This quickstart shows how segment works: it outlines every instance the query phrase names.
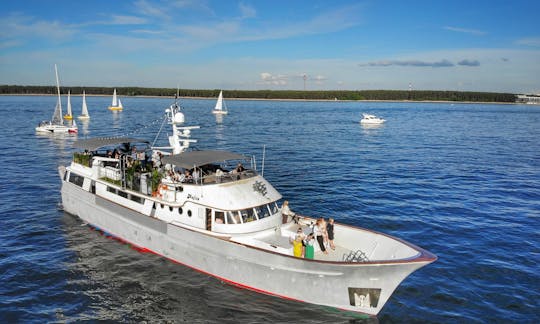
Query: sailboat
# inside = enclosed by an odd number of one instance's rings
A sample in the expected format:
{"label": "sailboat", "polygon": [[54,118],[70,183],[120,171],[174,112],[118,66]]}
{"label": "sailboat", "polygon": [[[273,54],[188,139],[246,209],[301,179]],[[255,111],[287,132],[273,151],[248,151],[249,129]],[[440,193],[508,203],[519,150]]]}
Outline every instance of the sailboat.
{"label": "sailboat", "polygon": [[223,95],[221,90],[220,93],[216,103],[215,107],[212,112],[214,114],[221,114],[219,115],[228,114],[225,103],[223,100]]}
{"label": "sailboat", "polygon": [[70,95],[70,91],[68,91],[67,108],[67,113],[62,117],[66,120],[71,120],[73,119],[72,110]]}
{"label": "sailboat", "polygon": [[88,111],[85,94],[84,90],[83,92],[82,105],[82,110],[81,115],[78,116],[78,119],[85,120],[90,119],[90,117]]}
{"label": "sailboat", "polygon": [[116,89],[114,89],[113,97],[111,106],[108,107],[109,110],[116,111],[122,111],[123,109],[122,103],[121,102],[119,98],[117,98],[117,96]]}
{"label": "sailboat", "polygon": [[78,129],[75,123],[70,126],[65,126],[62,116],[62,112],[59,81],[56,63],[55,65],[55,69],[57,88],[57,94],[58,96],[56,106],[51,120],[42,122],[35,128],[36,132],[43,133],[77,133]]}

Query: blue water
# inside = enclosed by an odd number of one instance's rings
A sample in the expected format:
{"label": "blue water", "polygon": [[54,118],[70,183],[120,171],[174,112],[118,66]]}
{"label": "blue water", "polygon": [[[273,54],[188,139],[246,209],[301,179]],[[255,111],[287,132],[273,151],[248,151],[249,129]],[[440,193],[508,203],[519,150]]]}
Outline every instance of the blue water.
{"label": "blue water", "polygon": [[[201,149],[224,149],[255,156],[260,166],[264,145],[266,149],[264,175],[289,200],[293,211],[313,216],[335,217],[340,222],[362,226],[394,235],[421,246],[437,255],[438,260],[414,273],[401,284],[378,317],[367,322],[441,322],[488,323],[499,322],[540,323],[540,106],[427,103],[290,102],[266,101],[226,101],[230,112],[219,125],[211,113],[214,100],[182,100],[188,123],[202,126],[193,132]],[[1,166],[0,181],[0,322],[54,322],[95,321],[218,323],[265,323],[269,322],[332,323],[363,322],[351,314],[323,307],[283,300],[236,288],[155,255],[142,253],[84,225],[79,219],[61,211],[57,167],[70,161],[74,136],[41,136],[34,133],[36,123],[51,118],[56,98],[36,96],[2,96],[0,100]],[[159,120],[171,100],[151,98],[122,98],[126,110],[114,114],[106,109],[111,98],[89,96],[87,100],[92,118],[86,125],[79,122],[80,137],[126,135],[153,140],[161,124]],[[358,123],[362,112],[374,113],[388,120],[381,128],[365,128]],[[80,112],[81,97],[72,97],[75,116]]]}

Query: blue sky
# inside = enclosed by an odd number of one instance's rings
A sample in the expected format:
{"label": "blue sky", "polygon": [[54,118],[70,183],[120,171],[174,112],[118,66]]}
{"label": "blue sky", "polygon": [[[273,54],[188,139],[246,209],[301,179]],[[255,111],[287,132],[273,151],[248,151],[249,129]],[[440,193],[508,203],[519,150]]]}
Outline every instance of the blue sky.
{"label": "blue sky", "polygon": [[540,1],[456,1],[321,1],[317,0],[231,1],[179,0],[71,1],[3,1],[0,16],[0,84],[39,85],[54,85],[54,63],[58,64],[62,86],[127,86],[216,89],[303,89],[304,85],[309,90],[332,89],[412,89],[540,93]]}

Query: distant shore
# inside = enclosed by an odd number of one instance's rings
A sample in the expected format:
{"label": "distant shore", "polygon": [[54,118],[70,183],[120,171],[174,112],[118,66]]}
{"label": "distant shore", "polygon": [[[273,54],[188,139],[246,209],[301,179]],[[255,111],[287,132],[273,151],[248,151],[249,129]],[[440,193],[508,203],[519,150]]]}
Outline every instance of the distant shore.
{"label": "distant shore", "polygon": [[[515,103],[518,99],[517,94],[507,93],[479,92],[465,91],[429,90],[270,90],[223,90],[223,95],[226,100],[257,100],[292,101],[358,101],[375,102],[379,101],[398,102],[450,102]],[[221,89],[182,89],[160,88],[124,87],[86,87],[76,86],[64,87],[60,86],[60,92],[65,95],[69,90],[73,96],[80,95],[84,92],[88,95],[112,96],[114,90],[121,97],[171,98],[178,92],[180,98],[216,99]],[[54,95],[58,92],[55,86],[34,86],[0,85],[0,94],[7,95]]]}
{"label": "distant shore", "polygon": [[[268,98],[231,98],[225,100],[234,101],[232,100],[245,101],[281,101],[286,102],[286,101],[309,102],[373,102],[404,103],[408,102],[415,103],[439,103],[462,104],[500,104],[504,105],[523,104],[518,102],[508,102],[476,101],[460,101],[438,100],[388,100],[380,99],[376,100],[362,99],[353,100],[327,99],[290,99]],[[176,97],[174,96],[141,95],[135,95],[131,96],[120,96],[128,98],[130,97],[137,98],[168,98],[172,100]],[[0,96],[57,96],[57,94],[0,94]],[[212,100],[216,100],[216,97],[179,96],[179,99],[191,99]],[[87,97],[111,97],[111,95],[97,94],[86,94]],[[83,94],[71,94],[72,97],[81,97]],[[61,96],[66,96],[66,94],[61,94]]]}

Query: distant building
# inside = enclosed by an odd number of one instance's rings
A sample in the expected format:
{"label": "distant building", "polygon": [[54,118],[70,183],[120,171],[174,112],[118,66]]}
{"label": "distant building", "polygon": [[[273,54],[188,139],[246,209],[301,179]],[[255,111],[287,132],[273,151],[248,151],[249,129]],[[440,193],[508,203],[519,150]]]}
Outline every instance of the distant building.
{"label": "distant building", "polygon": [[539,104],[540,106],[540,94],[535,94],[537,95],[517,95],[517,97],[516,102],[518,103],[535,104]]}

